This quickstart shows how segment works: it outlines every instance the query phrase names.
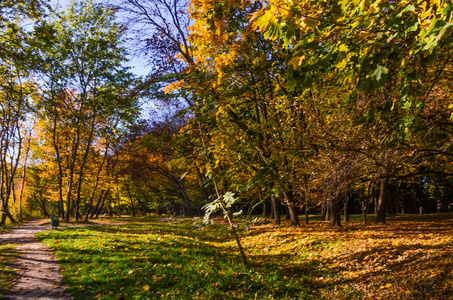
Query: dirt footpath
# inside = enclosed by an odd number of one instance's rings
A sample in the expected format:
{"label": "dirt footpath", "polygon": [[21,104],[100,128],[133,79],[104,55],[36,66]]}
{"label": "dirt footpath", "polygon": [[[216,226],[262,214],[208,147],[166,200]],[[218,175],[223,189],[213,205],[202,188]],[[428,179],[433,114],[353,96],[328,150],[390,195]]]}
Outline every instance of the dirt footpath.
{"label": "dirt footpath", "polygon": [[69,295],[64,292],[65,287],[61,285],[62,277],[59,267],[53,254],[45,245],[34,240],[34,235],[39,232],[49,230],[49,226],[38,225],[38,221],[32,221],[24,225],[13,229],[8,233],[0,235],[0,243],[10,243],[17,244],[16,250],[18,255],[17,260],[12,267],[18,271],[18,277],[14,283],[11,291],[6,295],[0,296],[2,298],[15,300],[36,299],[42,300],[71,299]]}

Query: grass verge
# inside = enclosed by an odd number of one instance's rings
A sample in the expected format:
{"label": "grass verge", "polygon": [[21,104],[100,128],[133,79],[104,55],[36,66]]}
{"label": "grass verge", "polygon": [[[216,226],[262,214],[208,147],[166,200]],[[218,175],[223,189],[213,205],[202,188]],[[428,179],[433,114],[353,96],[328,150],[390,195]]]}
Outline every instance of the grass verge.
{"label": "grass verge", "polygon": [[0,244],[0,298],[1,300],[1,295],[5,294],[11,287],[15,274],[14,270],[8,266],[15,261],[16,257],[15,246],[12,244]]}
{"label": "grass verge", "polygon": [[315,221],[306,226],[296,228],[268,225],[253,226],[249,232],[243,234],[242,239],[251,263],[249,267],[243,267],[228,229],[218,224],[202,231],[193,229],[191,219],[168,222],[154,222],[146,221],[113,226],[88,226],[41,233],[37,236],[55,250],[63,271],[64,279],[75,299],[379,299],[446,299],[453,294],[453,215],[445,214],[441,217],[429,216],[407,220],[403,218],[392,218],[386,226],[364,225],[358,222],[352,222],[338,229],[330,229],[325,222]]}

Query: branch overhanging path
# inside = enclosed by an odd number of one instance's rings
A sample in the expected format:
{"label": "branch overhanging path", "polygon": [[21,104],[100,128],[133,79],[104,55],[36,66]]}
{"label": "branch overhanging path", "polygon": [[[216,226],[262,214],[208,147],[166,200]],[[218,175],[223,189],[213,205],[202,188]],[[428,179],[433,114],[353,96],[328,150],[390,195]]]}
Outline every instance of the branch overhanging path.
{"label": "branch overhanging path", "polygon": [[38,221],[32,221],[24,225],[14,228],[8,233],[0,235],[0,244],[9,243],[16,244],[17,258],[12,267],[19,273],[13,285],[13,289],[6,294],[0,297],[13,300],[31,299],[48,300],[60,300],[72,299],[69,295],[64,292],[65,287],[61,285],[62,277],[58,264],[52,251],[43,244],[38,242],[34,238],[35,234],[42,231],[49,230],[49,226],[39,225]]}

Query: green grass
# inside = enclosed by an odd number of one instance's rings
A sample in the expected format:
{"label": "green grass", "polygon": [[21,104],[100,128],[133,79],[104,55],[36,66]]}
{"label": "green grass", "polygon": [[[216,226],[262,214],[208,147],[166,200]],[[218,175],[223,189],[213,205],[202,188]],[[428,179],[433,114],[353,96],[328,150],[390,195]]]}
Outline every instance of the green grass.
{"label": "green grass", "polygon": [[3,233],[9,232],[10,230],[9,226],[4,225],[0,225],[0,234]]}
{"label": "green grass", "polygon": [[[234,241],[226,227],[215,225],[202,231],[192,228],[193,220],[181,220],[169,222],[153,222],[157,219],[131,219],[129,224],[110,226],[93,226],[70,228],[40,233],[38,237],[54,249],[63,270],[64,280],[75,299],[370,299],[374,298],[391,299],[425,299],[445,297],[453,292],[453,214],[433,215],[389,218],[388,226],[362,225],[359,217],[341,228],[332,229],[327,226],[327,222],[315,221],[299,228],[268,225],[252,226],[250,231],[241,235],[251,264],[248,268],[243,266]],[[125,223],[127,218],[119,218]]]}
{"label": "green grass", "polygon": [[12,244],[2,244],[0,247],[0,295],[5,294],[11,287],[12,281],[14,277],[15,273],[9,266],[15,259],[16,255],[15,250],[15,246]]}
{"label": "green grass", "polygon": [[299,288],[277,270],[264,273],[244,267],[232,243],[228,230],[224,227],[218,226],[202,231],[191,229],[192,221],[170,223],[142,223],[117,226],[93,226],[81,228],[72,228],[42,233],[37,236],[54,249],[63,269],[64,280],[70,287],[70,291],[76,299],[86,299],[99,297],[103,299],[155,299],[159,298],[192,299],[196,298],[216,299],[234,298],[246,299],[258,297],[259,299],[276,297],[280,299],[287,296],[300,294]]}

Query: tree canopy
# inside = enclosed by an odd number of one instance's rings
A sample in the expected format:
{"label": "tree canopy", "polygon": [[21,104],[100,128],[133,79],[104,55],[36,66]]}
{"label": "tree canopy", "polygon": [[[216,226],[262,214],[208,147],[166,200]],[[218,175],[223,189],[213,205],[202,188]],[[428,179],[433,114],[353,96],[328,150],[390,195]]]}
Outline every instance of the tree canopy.
{"label": "tree canopy", "polygon": [[[387,214],[429,212],[448,210],[453,192],[451,74],[452,7],[448,1],[276,1],[133,0],[96,4],[91,1],[74,1],[62,12],[38,1],[3,1],[0,7],[0,87],[1,131],[0,142],[2,223],[22,218],[22,207],[26,214],[58,215],[66,220],[95,217],[101,213],[134,215],[152,212],[194,216],[223,207],[225,213],[261,214],[279,224],[281,214],[286,214],[292,225],[300,225],[299,214],[323,214],[332,226],[341,226],[340,215],[352,213],[377,213],[376,223],[385,223]],[[149,68],[149,76],[135,77],[126,66],[134,54]],[[149,119],[140,116],[139,105],[152,103],[155,108]]]}

